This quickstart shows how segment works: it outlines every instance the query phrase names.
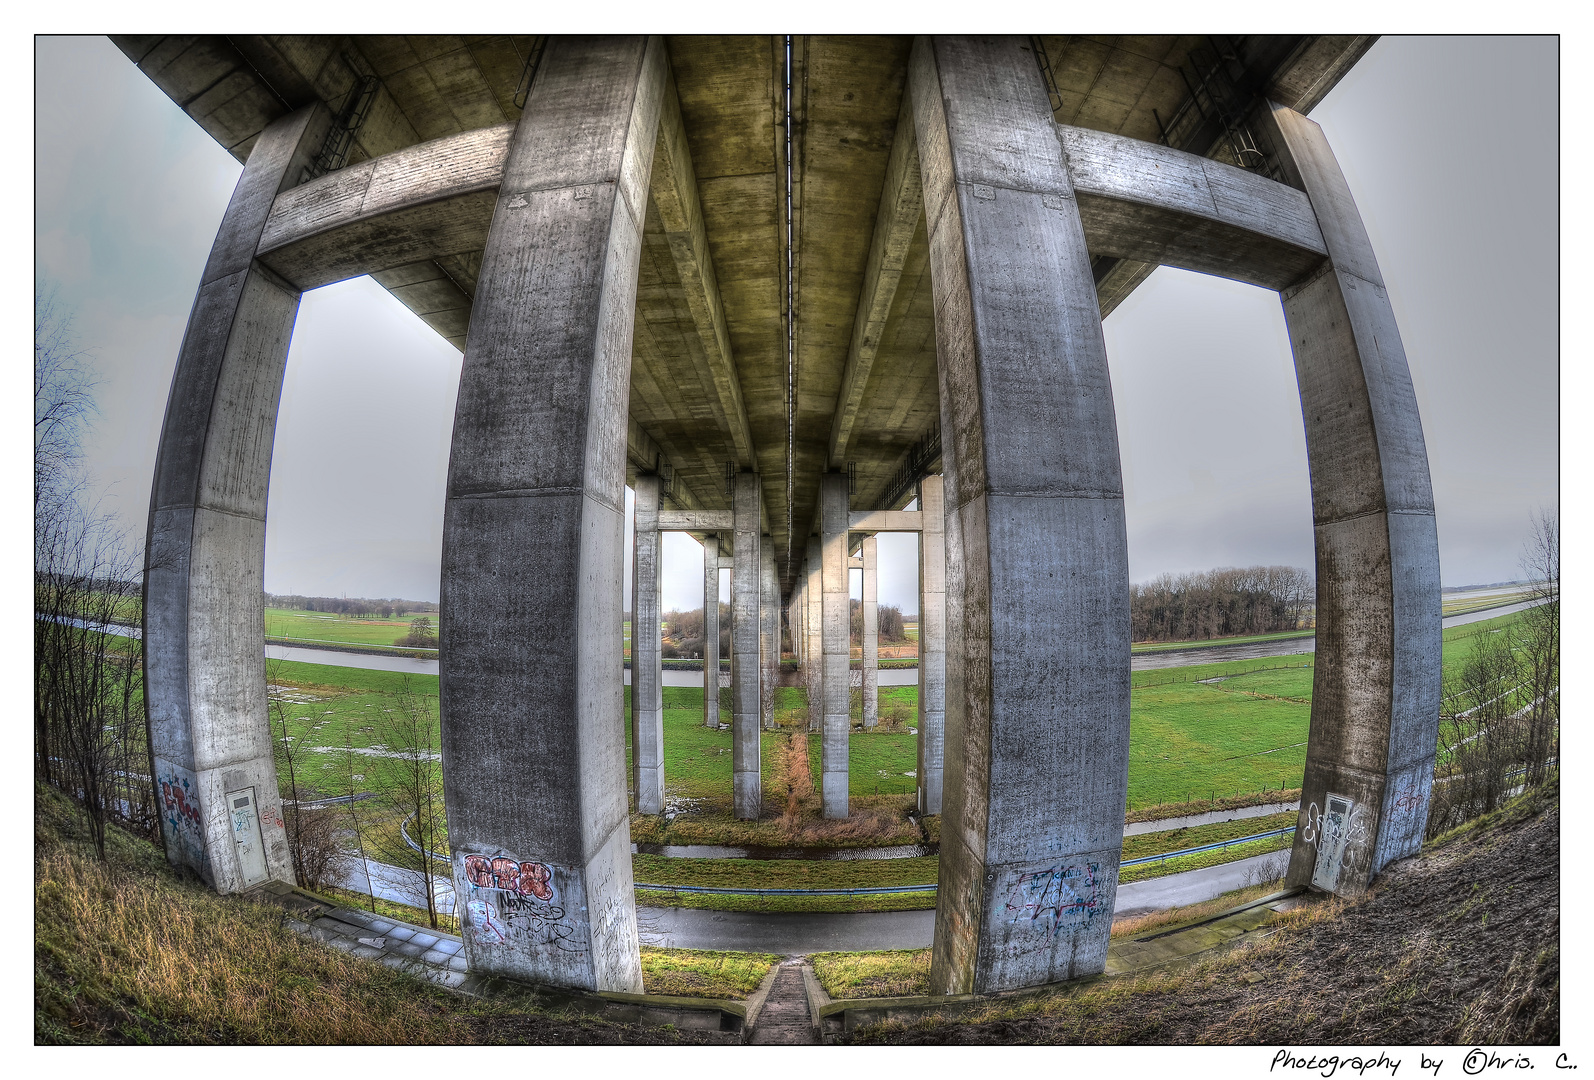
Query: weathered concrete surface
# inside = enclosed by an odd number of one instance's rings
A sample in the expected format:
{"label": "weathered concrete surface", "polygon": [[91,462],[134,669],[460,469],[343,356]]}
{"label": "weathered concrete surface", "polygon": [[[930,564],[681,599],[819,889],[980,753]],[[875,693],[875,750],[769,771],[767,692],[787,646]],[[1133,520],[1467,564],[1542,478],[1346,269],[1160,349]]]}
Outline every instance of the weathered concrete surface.
{"label": "weathered concrete surface", "polygon": [[[155,774],[168,856],[175,864],[190,866],[221,893],[235,892],[269,878],[291,884],[293,876],[281,814],[269,727],[264,664],[263,565],[269,469],[280,389],[300,292],[255,262],[254,255],[274,198],[297,179],[326,134],[328,115],[320,106],[308,106],[273,123],[260,136],[235,189],[207,262],[174,372],[152,485],[144,600],[148,712]],[[254,814],[260,837],[239,848],[229,797],[241,799],[252,789],[239,826]]]}
{"label": "weathered concrete surface", "polygon": [[655,815],[664,812],[663,725],[662,692],[663,683],[661,614],[660,610],[661,534],[657,527],[659,516],[659,478],[655,475],[639,475],[634,485],[633,587],[631,641],[632,722],[633,739],[633,783],[637,813]]}
{"label": "weathered concrete surface", "polygon": [[1088,246],[1093,257],[1112,256],[1222,276],[1277,290],[1293,283],[1320,264],[1327,253],[1306,193],[1240,168],[1161,145],[1058,124]]}
{"label": "weathered concrete surface", "polygon": [[760,486],[757,475],[742,472],[736,476],[734,559],[731,581],[732,597],[732,752],[734,811],[738,819],[757,819],[762,808],[760,738],[763,703],[761,691],[764,668],[761,643],[762,626],[761,609],[763,595]]}
{"label": "weathered concrete surface", "polygon": [[1301,817],[1286,883],[1357,894],[1383,865],[1420,849],[1431,789],[1440,700],[1441,598],[1436,526],[1425,444],[1406,357],[1374,253],[1347,185],[1318,124],[1277,104],[1265,112],[1266,130],[1291,178],[1309,194],[1332,264],[1284,292],[1283,302],[1300,388],[1312,485],[1317,569],[1317,655]]}
{"label": "weathered concrete surface", "polygon": [[[620,597],[627,413],[638,257],[665,70],[663,41],[636,37],[558,38],[549,43],[511,146],[482,266],[459,392],[445,508],[442,580],[442,756],[454,875],[470,967],[548,985],[641,992],[625,795]],[[523,633],[528,611],[538,623],[567,628],[547,640]]]}
{"label": "weathered concrete surface", "polygon": [[[787,508],[786,433],[784,46],[781,35],[675,35],[665,40],[670,68],[645,215],[631,378],[631,417],[654,448],[631,459],[642,472],[674,466],[667,503],[725,510],[724,462],[759,472],[785,597],[800,579],[806,538],[817,524],[818,475],[847,461],[855,466],[857,505],[881,508],[907,453],[939,418],[927,233],[914,180],[913,125],[903,123],[910,36],[793,35],[793,268],[799,301],[792,505]],[[524,98],[517,95],[544,39],[526,35],[313,34],[115,35],[112,41],[171,99],[240,161],[272,119],[317,100],[338,114],[369,85],[371,106],[349,134],[348,154],[317,182],[329,192],[385,167],[437,140],[483,137],[520,119]],[[1203,35],[1041,35],[1025,40],[1052,72],[1051,119],[1071,127],[1152,143],[1186,102],[1213,43]],[[410,250],[416,260],[376,271],[373,277],[452,343],[464,347],[493,197],[482,191],[461,194],[473,207],[451,225],[437,206],[432,239]],[[1307,112],[1365,50],[1373,39],[1348,35],[1233,35],[1223,45],[1234,84]],[[1103,265],[1098,300],[1106,312],[1151,271],[1151,263],[1095,253]],[[1225,142],[1207,122],[1180,139],[1177,149],[1211,157]]]}
{"label": "weathered concrete surface", "polygon": [[823,681],[824,675],[823,615],[822,549],[820,536],[809,536],[806,547],[806,573],[803,591],[804,597],[804,668],[806,676],[809,732],[823,731],[824,709]]}
{"label": "weathered concrete surface", "polygon": [[718,535],[708,535],[703,538],[704,595],[703,650],[704,722],[707,727],[717,727],[720,722],[719,682],[721,670],[720,658],[719,594],[720,545]]}
{"label": "weathered concrete surface", "polygon": [[848,481],[844,473],[826,473],[821,479],[822,577],[822,709],[821,790],[823,816],[828,819],[847,818],[849,811],[848,741],[850,736],[850,599],[848,559]]}
{"label": "weathered concrete surface", "polygon": [[926,476],[919,484],[919,502],[922,525],[919,548],[920,596],[920,660],[918,670],[917,794],[919,811],[923,816],[942,813],[944,764],[947,654],[946,621],[946,560],[944,488],[942,475]]}
{"label": "weathered concrete surface", "polygon": [[760,726],[767,731],[775,728],[775,689],[779,681],[781,612],[779,586],[772,539],[767,533],[760,536],[760,643],[761,665],[760,702]]}
{"label": "weathered concrete surface", "polygon": [[862,539],[862,597],[861,601],[862,627],[862,656],[861,671],[863,728],[874,728],[878,722],[878,546],[875,536],[871,535]]}
{"label": "weathered concrete surface", "polygon": [[935,291],[947,505],[948,637],[960,645],[948,655],[946,781],[937,919],[931,976],[932,993],[987,993],[1097,973],[1104,965],[1116,882],[1127,775],[1129,647],[1126,543],[1115,417],[1089,258],[1068,172],[1035,60],[1017,39],[920,38],[909,75],[923,176]]}

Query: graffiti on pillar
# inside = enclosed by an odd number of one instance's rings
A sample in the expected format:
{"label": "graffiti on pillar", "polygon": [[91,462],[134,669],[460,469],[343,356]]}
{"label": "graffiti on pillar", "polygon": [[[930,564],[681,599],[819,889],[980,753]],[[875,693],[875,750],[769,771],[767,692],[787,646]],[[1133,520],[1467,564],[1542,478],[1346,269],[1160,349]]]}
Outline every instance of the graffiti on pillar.
{"label": "graffiti on pillar", "polygon": [[474,944],[546,946],[569,952],[585,952],[586,945],[576,925],[566,919],[566,908],[558,901],[554,881],[559,868],[540,861],[523,861],[504,855],[466,854],[463,861],[463,874],[468,893],[464,907],[468,932]]}
{"label": "graffiti on pillar", "polygon": [[1100,863],[1088,861],[1079,864],[1054,866],[1046,869],[1022,873],[1010,888],[1005,902],[1005,916],[1009,925],[1041,931],[1048,937],[1085,927],[1101,915],[1110,915]]}
{"label": "graffiti on pillar", "polygon": [[1320,810],[1316,801],[1309,803],[1306,825],[1301,834],[1304,842],[1316,846],[1318,854],[1312,879],[1313,886],[1332,892],[1337,888],[1347,852],[1364,844],[1368,837],[1362,806],[1347,797],[1330,792],[1325,795],[1325,809]]}
{"label": "graffiti on pillar", "polygon": [[1398,792],[1392,803],[1392,812],[1397,813],[1410,813],[1416,810],[1423,801],[1421,792],[1405,789]]}
{"label": "graffiti on pillar", "polygon": [[182,853],[187,864],[197,867],[204,866],[203,822],[197,787],[197,778],[186,770],[163,763],[157,773],[157,782],[161,799],[161,814],[168,843]]}

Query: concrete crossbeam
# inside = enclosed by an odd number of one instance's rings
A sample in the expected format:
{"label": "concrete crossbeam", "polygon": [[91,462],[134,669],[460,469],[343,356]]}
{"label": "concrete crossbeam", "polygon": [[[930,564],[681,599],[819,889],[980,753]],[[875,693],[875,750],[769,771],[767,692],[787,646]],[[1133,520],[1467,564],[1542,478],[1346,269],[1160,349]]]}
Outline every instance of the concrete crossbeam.
{"label": "concrete crossbeam", "polygon": [[734,515],[732,511],[712,510],[668,510],[660,512],[659,527],[662,531],[697,532],[707,531],[718,532],[730,532],[734,530]]}
{"label": "concrete crossbeam", "polygon": [[848,741],[850,737],[850,595],[847,563],[848,485],[846,474],[828,473],[821,477],[821,571],[822,601],[821,662],[822,737],[821,760],[822,813],[826,819],[847,818],[849,811]]}
{"label": "concrete crossbeam", "polygon": [[1117,877],[1127,770],[1129,645],[1127,558],[1118,449],[1108,369],[1084,229],[1040,73],[1019,39],[921,38],[915,44],[909,74],[924,184],[934,290],[946,484],[949,665],[946,726],[946,783],[937,914],[930,982],[932,994],[985,993],[1077,977],[1103,971]]}
{"label": "concrete crossbeam", "polygon": [[652,815],[663,814],[664,800],[662,637],[660,599],[662,557],[661,534],[658,528],[660,479],[655,475],[645,474],[637,477],[634,488],[633,583],[631,638],[633,761],[633,784],[637,813]]}
{"label": "concrete crossbeam", "polygon": [[1375,255],[1349,189],[1318,124],[1277,104],[1265,113],[1266,128],[1285,167],[1310,196],[1332,264],[1282,293],[1300,388],[1312,487],[1317,574],[1317,653],[1301,816],[1286,881],[1344,895],[1358,894],[1384,865],[1420,850],[1431,791],[1440,702],[1441,604],[1436,522],[1423,432],[1406,357]]}
{"label": "concrete crossbeam", "polygon": [[732,756],[734,812],[739,819],[752,820],[759,817],[762,807],[760,740],[762,709],[762,634],[763,562],[760,523],[761,488],[756,474],[738,473],[734,492],[736,527],[734,566],[731,577],[732,697]]}
{"label": "concrete crossbeam", "polygon": [[[635,37],[559,37],[549,41],[512,141],[484,254],[460,383],[445,506],[441,600],[445,651],[441,671],[442,761],[454,879],[470,968],[544,985],[637,993],[642,990],[626,806],[620,630],[626,427],[637,279],[647,193],[666,64],[662,39]],[[567,628],[551,638],[519,634],[529,612],[538,624]]]}
{"label": "concrete crossbeam", "polygon": [[270,460],[286,355],[300,297],[299,290],[256,262],[254,255],[273,200],[298,178],[321,144],[330,120],[325,108],[310,105],[273,122],[258,138],[232,195],[205,268],[177,361],[158,449],[147,538],[143,626],[151,750],[169,860],[191,868],[221,893],[237,892],[267,880],[294,881],[281,812],[268,718],[263,629],[264,542]]}
{"label": "concrete crossbeam", "polygon": [[849,529],[854,532],[918,532],[922,527],[921,511],[876,511],[854,511],[849,516]]}

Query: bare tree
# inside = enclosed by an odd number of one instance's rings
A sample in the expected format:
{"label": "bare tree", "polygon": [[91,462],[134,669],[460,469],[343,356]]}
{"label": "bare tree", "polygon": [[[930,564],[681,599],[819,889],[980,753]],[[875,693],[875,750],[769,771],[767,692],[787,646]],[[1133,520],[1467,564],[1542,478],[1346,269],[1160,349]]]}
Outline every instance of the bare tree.
{"label": "bare tree", "polygon": [[137,546],[125,542],[112,519],[87,499],[88,479],[81,466],[80,441],[93,410],[94,375],[88,351],[77,347],[69,317],[50,290],[36,293],[35,402],[34,664],[35,770],[41,779],[65,790],[85,807],[96,852],[105,857],[105,823],[113,818],[144,835],[159,836],[146,721],[142,711],[142,644],[127,628],[140,620],[141,558]]}
{"label": "bare tree", "polygon": [[391,814],[390,829],[374,831],[375,847],[383,861],[412,873],[416,893],[423,898],[431,926],[438,927],[433,853],[446,845],[447,834],[443,806],[437,722],[433,699],[414,692],[406,678],[399,693],[391,698],[392,709],[383,713],[376,726],[383,743],[371,766],[378,782],[374,784]]}

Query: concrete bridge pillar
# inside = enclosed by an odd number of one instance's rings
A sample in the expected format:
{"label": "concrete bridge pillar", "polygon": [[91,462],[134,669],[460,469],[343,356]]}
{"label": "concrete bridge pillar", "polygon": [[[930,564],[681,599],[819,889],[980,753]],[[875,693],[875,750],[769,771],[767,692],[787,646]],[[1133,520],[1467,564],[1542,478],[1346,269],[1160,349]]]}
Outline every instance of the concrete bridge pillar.
{"label": "concrete bridge pillar", "polygon": [[[639,253],[667,67],[662,39],[618,36],[550,39],[511,142],[482,261],[462,369],[445,506],[442,577],[442,762],[461,929],[471,970],[547,985],[642,992],[626,805],[620,643],[625,447]],[[561,628],[551,635],[525,633],[527,625]]]}
{"label": "concrete bridge pillar", "polygon": [[821,768],[823,817],[842,818],[848,817],[848,740],[850,736],[850,704],[849,681],[850,655],[850,600],[848,554],[849,505],[847,476],[840,473],[825,473],[821,479],[820,505],[822,534],[821,573],[823,593],[822,622],[822,697],[823,707]]}
{"label": "concrete bridge pillar", "polygon": [[862,541],[861,551],[862,563],[862,654],[861,673],[862,695],[862,720],[864,728],[874,728],[878,721],[878,545],[875,535],[868,535]]}
{"label": "concrete bridge pillar", "polygon": [[720,659],[719,646],[719,570],[720,548],[718,535],[705,536],[703,543],[704,586],[703,649],[704,722],[707,727],[717,727],[720,721],[719,698]]}
{"label": "concrete bridge pillar", "polygon": [[631,643],[633,757],[633,779],[637,813],[655,815],[664,812],[664,791],[662,702],[662,640],[660,602],[661,536],[658,528],[660,483],[657,475],[638,475],[634,488],[634,541]]}
{"label": "concrete bridge pillar", "polygon": [[931,994],[985,993],[1079,977],[1104,970],[1121,848],[1129,736],[1129,634],[1126,541],[1114,410],[1090,260],[1070,178],[1035,58],[1019,38],[936,37],[915,42],[909,80],[924,189],[933,282],[945,469],[948,663],[946,713],[946,781],[937,912],[930,982]]}
{"label": "concrete bridge pillar", "polygon": [[263,562],[270,461],[284,366],[301,293],[253,260],[273,199],[296,184],[324,141],[330,120],[324,108],[310,105],[274,122],[259,136],[232,196],[203,273],[174,373],[156,462],[146,552],[144,623],[150,739],[168,859],[190,867],[220,893],[236,892],[268,880],[295,881],[281,813],[268,717],[263,624]]}
{"label": "concrete bridge pillar", "polygon": [[1271,106],[1265,127],[1290,178],[1308,194],[1330,257],[1321,271],[1282,292],[1302,402],[1312,487],[1317,578],[1317,649],[1302,809],[1286,883],[1348,895],[1358,894],[1384,865],[1421,849],[1431,790],[1440,700],[1442,618],[1436,525],[1425,443],[1406,357],[1380,271],[1352,196],[1319,125],[1287,108]]}
{"label": "concrete bridge pillar", "polygon": [[918,806],[921,815],[940,815],[942,808],[946,688],[946,557],[943,476],[933,475],[921,479],[919,493],[922,526],[919,535],[919,571],[920,575],[917,770]]}
{"label": "concrete bridge pillar", "polygon": [[732,570],[732,733],[734,812],[739,819],[757,819],[762,809],[760,748],[762,708],[762,628],[763,562],[761,536],[761,489],[758,476],[747,471],[736,476],[734,495],[734,566]]}
{"label": "concrete bridge pillar", "polygon": [[820,537],[810,536],[807,541],[806,568],[806,580],[804,589],[805,639],[804,666],[808,699],[809,732],[820,732],[823,728],[824,707],[823,700],[823,652],[822,625],[823,587],[821,578],[822,558]]}
{"label": "concrete bridge pillar", "polygon": [[761,728],[771,731],[775,726],[775,691],[779,683],[780,651],[780,628],[781,608],[773,539],[769,534],[760,536],[760,581],[761,595],[760,618],[760,646],[763,670],[760,692],[760,708]]}

